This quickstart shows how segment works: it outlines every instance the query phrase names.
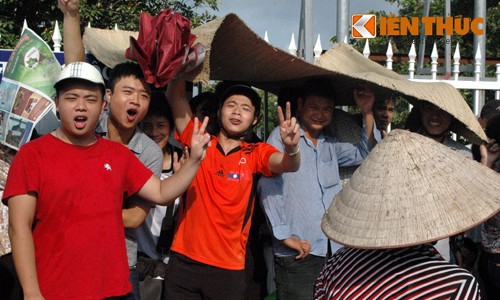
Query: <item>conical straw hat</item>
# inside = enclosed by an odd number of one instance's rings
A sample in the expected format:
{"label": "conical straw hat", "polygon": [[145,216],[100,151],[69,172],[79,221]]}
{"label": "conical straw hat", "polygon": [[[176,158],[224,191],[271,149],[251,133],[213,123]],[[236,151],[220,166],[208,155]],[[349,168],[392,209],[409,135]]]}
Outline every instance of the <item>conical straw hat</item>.
{"label": "conical straw hat", "polygon": [[449,84],[444,82],[417,82],[411,81],[392,71],[365,57],[355,49],[348,44],[343,43],[335,45],[321,56],[315,63],[318,66],[349,77],[354,79],[345,83],[349,85],[340,90],[338,97],[354,104],[352,90],[359,81],[363,81],[369,83],[376,88],[390,90],[400,93],[412,104],[416,106],[423,101],[429,102],[449,113],[458,121],[453,123],[452,131],[465,138],[471,143],[480,144],[488,139],[485,134],[469,106],[458,90]]}
{"label": "conical straw hat", "polygon": [[[421,100],[430,102],[453,115],[461,123],[453,131],[473,143],[479,144],[486,140],[486,136],[464,99],[454,87],[445,83],[420,83],[412,82],[372,61],[347,44],[337,44],[321,56],[315,65],[298,58],[271,45],[258,36],[236,14],[229,14],[192,29],[192,33],[197,37],[194,43],[200,43],[206,47],[205,59],[202,64],[182,77],[189,81],[206,83],[210,80],[223,80],[244,81],[254,86],[278,94],[282,88],[302,86],[307,80],[317,77],[330,78],[337,91],[336,105],[355,105],[352,89],[361,83],[370,83],[375,93],[395,91],[407,96],[412,105]],[[113,68],[116,64],[126,61],[125,50],[130,46],[130,36],[137,38],[138,32],[86,28],[83,38],[84,45],[95,57],[109,67]]]}
{"label": "conical straw hat", "polygon": [[127,61],[125,54],[126,49],[130,46],[130,37],[137,39],[138,37],[138,32],[121,30],[112,30],[87,27],[86,26],[83,37],[83,41],[85,48],[97,58],[101,62],[112,69],[118,64]]}
{"label": "conical straw hat", "polygon": [[407,131],[395,129],[374,148],[354,174],[348,183],[335,198],[322,219],[322,229],[329,238],[336,242],[350,247],[372,249],[405,247],[435,241],[462,232],[479,224],[500,211],[500,176],[492,170],[433,140],[421,135]]}

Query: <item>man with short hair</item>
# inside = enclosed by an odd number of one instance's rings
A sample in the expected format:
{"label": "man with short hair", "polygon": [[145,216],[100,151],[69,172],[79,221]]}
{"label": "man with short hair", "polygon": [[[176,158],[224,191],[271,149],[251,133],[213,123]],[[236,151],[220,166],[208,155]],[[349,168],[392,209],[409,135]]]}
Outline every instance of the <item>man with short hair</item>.
{"label": "man with short hair", "polygon": [[118,143],[106,140],[95,134],[94,130],[106,104],[104,100],[104,80],[97,69],[86,62],[77,62],[66,65],[54,84],[56,91],[55,102],[61,125],[53,132],[24,145],[16,155],[10,167],[2,201],[9,206],[10,234],[14,262],[23,290],[25,299],[101,299],[126,295],[131,291],[123,231],[122,210],[124,195],[137,195],[156,204],[165,205],[170,203],[187,189],[204,156],[209,136],[203,133],[208,119],[198,128],[198,119],[194,120],[195,128],[191,141],[191,154],[179,171],[167,180],[161,181],[134,156],[129,149]]}
{"label": "man with short hair", "polygon": [[[330,80],[314,79],[304,85],[297,103],[297,116],[300,127],[300,137],[299,141],[302,163],[301,167],[296,173],[285,173],[280,176],[261,178],[258,186],[259,194],[273,234],[273,245],[275,257],[275,277],[278,299],[312,299],[315,280],[323,265],[328,252],[335,252],[340,246],[333,243],[329,244],[326,236],[321,232],[320,225],[321,217],[331,202],[334,195],[340,191],[339,166],[359,165],[376,143],[373,132],[374,126],[372,107],[374,100],[374,93],[365,87],[354,90],[354,97],[363,114],[364,124],[362,136],[359,145],[338,142],[337,138],[325,132],[324,128],[332,122],[336,93]],[[267,142],[279,149],[283,149],[283,145],[279,139],[279,127],[270,134]]]}
{"label": "man with short hair", "polygon": [[[151,87],[145,80],[143,72],[137,63],[125,62],[117,65],[113,68],[110,74],[106,91],[106,98],[109,102],[109,110],[101,118],[96,132],[105,138],[125,145],[157,176],[161,176],[163,157],[160,147],[139,129],[138,124],[146,116],[151,98]],[[124,202],[123,218],[126,234],[126,241],[130,271],[130,279],[134,287],[134,299],[140,299],[139,292],[138,276],[136,268],[137,260],[137,242],[135,236],[135,231],[145,220],[152,205],[136,197],[133,197]],[[64,15],[64,34],[65,47],[64,51],[65,63],[70,63],[76,61],[85,61],[86,59],[80,32],[79,0],[58,0],[60,8]]]}
{"label": "man with short hair", "polygon": [[380,132],[382,139],[388,134],[389,127],[392,121],[397,97],[395,94],[387,95],[383,95],[375,96],[375,102],[373,108],[373,112],[374,118],[377,128]]}
{"label": "man with short hair", "polygon": [[[211,138],[211,145],[208,149],[206,158],[180,205],[178,224],[171,249],[171,255],[167,270],[165,285],[165,294],[167,299],[243,299],[245,290],[245,258],[257,183],[255,178],[260,175],[269,176],[286,172],[296,171],[300,165],[300,149],[298,145],[299,133],[295,118],[291,118],[289,104],[285,114],[279,108],[280,134],[283,152],[265,143],[245,140],[259,120],[261,99],[257,92],[244,83],[226,87],[220,95],[220,106],[217,114],[220,127],[219,133]],[[191,131],[196,128],[192,120],[193,113],[186,98],[184,80],[174,79],[168,84],[167,98],[175,120],[178,140],[184,145],[189,146],[188,138]]]}
{"label": "man with short hair", "polygon": [[480,113],[478,120],[484,130],[487,126],[489,121],[495,117],[500,115],[500,101],[498,100],[493,99],[486,102],[483,106]]}

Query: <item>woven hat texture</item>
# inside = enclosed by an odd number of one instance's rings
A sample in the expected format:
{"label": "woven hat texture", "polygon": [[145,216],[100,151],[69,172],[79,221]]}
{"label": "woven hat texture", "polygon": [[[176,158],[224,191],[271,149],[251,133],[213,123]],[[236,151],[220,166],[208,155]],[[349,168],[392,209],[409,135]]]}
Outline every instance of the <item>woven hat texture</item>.
{"label": "woven hat texture", "polygon": [[[370,84],[376,91],[377,87],[382,92],[390,90],[396,91],[404,96],[409,102],[415,106],[419,106],[423,100],[432,103],[450,114],[458,121],[453,123],[452,131],[465,138],[472,143],[479,144],[487,140],[486,136],[470,107],[457,89],[449,84],[442,82],[417,82],[411,81],[365,57],[354,48],[344,43],[335,45],[321,56],[315,64],[329,70],[349,77],[354,79],[346,82],[347,85],[340,89],[338,97],[350,103],[354,103],[352,92],[351,92],[357,82],[363,81]],[[343,92],[347,94],[340,94]]]}
{"label": "woven hat texture", "polygon": [[[205,59],[198,67],[183,76],[187,81],[206,83],[210,80],[221,80],[244,81],[253,86],[277,94],[281,89],[301,86],[310,79],[319,77],[330,78],[337,92],[336,105],[354,105],[352,89],[361,83],[369,83],[376,93],[389,93],[393,91],[401,93],[414,105],[421,101],[428,101],[453,115],[459,122],[457,127],[451,130],[475,144],[483,143],[487,138],[466,102],[455,88],[445,83],[421,83],[413,82],[382,66],[366,58],[351,46],[342,43],[335,45],[321,56],[315,64],[309,63],[269,44],[255,33],[236,14],[229,14],[192,29],[192,33],[197,37],[194,43],[200,43],[206,48]],[[125,61],[125,50],[130,46],[130,36],[137,38],[138,32],[86,28],[83,38],[84,45],[95,57],[109,67]]]}
{"label": "woven hat texture", "polygon": [[138,32],[119,30],[112,30],[87,27],[86,26],[83,37],[83,41],[85,48],[97,58],[101,62],[110,68],[114,68],[118,64],[128,61],[125,55],[126,50],[130,45],[130,37],[137,39],[138,37]]}
{"label": "woven hat texture", "polygon": [[396,248],[416,245],[434,241],[462,232],[479,224],[500,211],[500,176],[492,170],[433,140],[421,135],[396,128],[374,148],[341,191],[335,198],[322,219],[322,228],[326,235],[334,241],[349,247],[371,249]]}

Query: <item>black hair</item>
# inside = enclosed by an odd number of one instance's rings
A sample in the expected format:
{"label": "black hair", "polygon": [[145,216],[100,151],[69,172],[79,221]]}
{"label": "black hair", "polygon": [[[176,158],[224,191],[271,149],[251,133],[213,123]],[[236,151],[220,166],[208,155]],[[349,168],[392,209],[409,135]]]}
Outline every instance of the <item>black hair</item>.
{"label": "black hair", "polygon": [[162,89],[153,89],[151,96],[151,100],[149,106],[148,111],[146,116],[152,116],[165,117],[169,124],[172,131],[174,127],[174,120],[172,112],[167,102],[165,95],[165,91]]}
{"label": "black hair", "polygon": [[241,95],[245,96],[250,99],[251,102],[255,109],[254,116],[258,118],[260,117],[261,99],[257,92],[247,83],[242,81],[230,81],[226,80],[218,83],[215,89],[215,96],[219,103],[219,108],[221,108],[226,100],[233,95]]}
{"label": "black hair", "polygon": [[203,92],[192,98],[189,102],[190,107],[192,112],[195,113],[200,106],[203,106],[202,113],[204,116],[208,116],[212,114],[213,113],[217,113],[218,107],[219,109],[219,104],[216,98],[214,93],[210,92]]}
{"label": "black hair", "polygon": [[215,95],[215,93],[209,92],[202,92],[190,100],[189,103],[193,116],[197,116],[202,122],[204,116],[208,116],[209,120],[206,129],[207,132],[212,135],[216,135],[220,132],[220,128],[218,119],[217,114],[219,107],[219,103],[218,99]]}
{"label": "black hair", "polygon": [[489,121],[485,130],[486,135],[491,139],[496,139],[494,140],[498,143],[500,143],[500,115],[494,117],[490,120]]}
{"label": "black hair", "polygon": [[313,78],[306,81],[301,90],[300,96],[302,99],[303,103],[311,96],[317,96],[326,98],[331,99],[333,103],[335,103],[336,97],[336,91],[332,82],[332,81],[326,78]]}
{"label": "black hair", "polygon": [[139,64],[132,62],[125,62],[117,65],[112,69],[109,76],[108,84],[108,88],[114,93],[114,88],[117,82],[121,79],[125,77],[129,77],[130,76],[142,80],[145,78],[142,70]]}
{"label": "black hair", "polygon": [[279,106],[281,107],[284,112],[286,108],[286,102],[290,102],[291,113],[292,117],[296,115],[297,107],[297,101],[299,96],[301,95],[300,88],[296,87],[283,87],[279,92],[277,101]]}

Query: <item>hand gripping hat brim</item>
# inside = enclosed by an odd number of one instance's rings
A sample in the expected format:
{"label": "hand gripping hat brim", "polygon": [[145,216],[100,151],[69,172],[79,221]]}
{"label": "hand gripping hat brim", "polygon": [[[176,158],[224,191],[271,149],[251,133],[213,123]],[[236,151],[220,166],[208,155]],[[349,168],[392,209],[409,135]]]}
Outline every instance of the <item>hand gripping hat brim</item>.
{"label": "hand gripping hat brim", "polygon": [[90,64],[85,62],[75,62],[67,65],[63,68],[54,83],[54,85],[56,88],[64,81],[71,79],[78,79],[83,80],[100,85],[105,86],[103,78],[101,74],[97,68]]}
{"label": "hand gripping hat brim", "polygon": [[464,231],[478,225],[500,211],[500,175],[486,167],[456,151],[422,135],[402,130],[394,130],[374,148],[333,201],[322,220],[322,228],[325,234],[334,241],[349,247],[369,249],[399,248],[432,242]]}

